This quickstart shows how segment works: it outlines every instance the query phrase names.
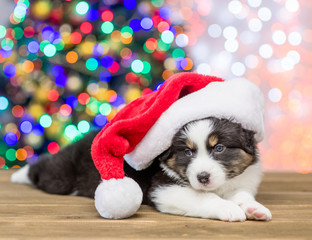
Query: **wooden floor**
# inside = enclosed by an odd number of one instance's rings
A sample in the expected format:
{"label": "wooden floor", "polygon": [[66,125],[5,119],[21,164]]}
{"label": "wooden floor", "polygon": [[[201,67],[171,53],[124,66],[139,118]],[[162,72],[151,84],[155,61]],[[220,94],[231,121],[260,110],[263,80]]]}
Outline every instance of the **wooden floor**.
{"label": "wooden floor", "polygon": [[16,185],[8,182],[13,170],[0,170],[0,239],[8,240],[13,239],[76,239],[180,239],[242,239],[288,239],[295,240],[304,239],[308,240],[312,239],[312,174],[302,175],[294,173],[266,173],[258,194],[257,199],[271,210],[274,218],[271,222],[248,221],[240,223],[229,223],[213,220],[202,219],[169,215],[160,213],[147,206],[142,206],[137,214],[130,219],[122,220],[106,220],[100,217],[95,210],[93,200],[81,197],[49,195],[25,185]]}

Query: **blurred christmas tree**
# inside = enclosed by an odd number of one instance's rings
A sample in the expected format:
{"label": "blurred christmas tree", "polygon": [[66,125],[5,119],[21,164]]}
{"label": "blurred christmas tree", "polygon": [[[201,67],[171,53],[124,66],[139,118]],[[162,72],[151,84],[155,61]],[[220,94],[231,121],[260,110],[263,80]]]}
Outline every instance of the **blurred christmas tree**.
{"label": "blurred christmas tree", "polygon": [[104,126],[124,104],[152,91],[172,74],[181,70],[192,70],[193,63],[182,48],[187,45],[182,28],[172,22],[171,11],[162,0],[141,1],[129,0],[120,1],[116,0],[65,1],[57,0],[52,1],[42,0],[16,0],[16,6],[10,18],[11,26],[5,27],[0,25],[0,129],[0,168],[22,167],[26,161],[35,162],[41,152],[57,153],[60,147],[82,136],[93,128]]}

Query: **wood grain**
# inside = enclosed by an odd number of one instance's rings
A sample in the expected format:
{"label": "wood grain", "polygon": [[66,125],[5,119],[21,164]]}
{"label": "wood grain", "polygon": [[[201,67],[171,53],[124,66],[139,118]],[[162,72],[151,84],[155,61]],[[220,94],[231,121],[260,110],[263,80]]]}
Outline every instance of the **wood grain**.
{"label": "wood grain", "polygon": [[129,239],[225,239],[275,239],[307,240],[312,238],[312,174],[282,173],[265,173],[263,181],[260,187],[257,199],[271,210],[274,219],[270,222],[247,221],[242,223],[227,223],[219,221],[162,214],[147,206],[142,206],[136,215],[129,219],[121,220],[106,220],[100,217],[95,210],[93,200],[81,197],[52,195],[44,193],[29,186],[12,184],[9,179],[14,170],[0,170],[0,240],[27,239]]}

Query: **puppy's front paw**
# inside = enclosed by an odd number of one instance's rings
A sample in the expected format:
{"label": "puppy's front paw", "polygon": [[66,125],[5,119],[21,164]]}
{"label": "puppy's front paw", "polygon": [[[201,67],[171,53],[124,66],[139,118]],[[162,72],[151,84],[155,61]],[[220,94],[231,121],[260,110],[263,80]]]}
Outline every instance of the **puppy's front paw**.
{"label": "puppy's front paw", "polygon": [[255,201],[250,201],[252,202],[248,202],[239,204],[239,205],[245,213],[247,217],[247,219],[252,220],[256,220],[269,221],[272,219],[272,215],[269,209],[268,209],[261,204]]}
{"label": "puppy's front paw", "polygon": [[220,220],[230,222],[241,222],[246,220],[246,216],[244,212],[240,207],[233,203],[228,201],[226,201],[221,204],[220,205],[217,210],[218,211],[217,218]]}

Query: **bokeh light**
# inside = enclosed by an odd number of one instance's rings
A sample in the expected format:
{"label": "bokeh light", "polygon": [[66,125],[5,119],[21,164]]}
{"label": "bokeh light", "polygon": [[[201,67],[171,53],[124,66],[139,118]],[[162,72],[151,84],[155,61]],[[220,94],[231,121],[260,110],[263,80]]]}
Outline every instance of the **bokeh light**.
{"label": "bokeh light", "polygon": [[266,135],[264,141],[259,145],[265,169],[306,172],[312,171],[310,156],[312,155],[311,108],[312,90],[310,86],[312,29],[311,22],[308,18],[312,5],[309,1],[290,0],[278,1],[247,0],[213,1],[158,0],[144,1],[129,0],[123,1],[103,1],[99,0],[87,1],[60,1],[16,1],[16,6],[10,17],[8,26],[0,25],[0,115],[0,167],[5,169],[23,165],[27,162],[35,162],[40,154],[44,152],[57,153],[61,147],[80,138],[93,129],[105,126],[124,105],[142,95],[150,93],[176,72],[185,71],[195,71],[199,73],[218,76],[227,79],[238,77],[247,78],[260,86],[264,93],[266,102]]}

